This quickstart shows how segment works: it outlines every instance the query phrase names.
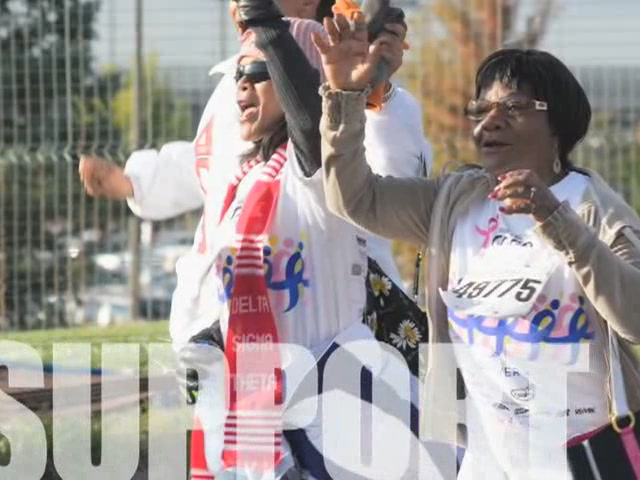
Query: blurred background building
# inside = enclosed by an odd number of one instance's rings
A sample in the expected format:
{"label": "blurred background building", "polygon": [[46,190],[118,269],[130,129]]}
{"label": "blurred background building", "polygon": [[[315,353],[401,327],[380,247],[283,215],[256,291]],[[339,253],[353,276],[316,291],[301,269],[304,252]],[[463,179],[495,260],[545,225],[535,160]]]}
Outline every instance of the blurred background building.
{"label": "blurred background building", "polygon": [[[132,220],[126,204],[92,200],[83,193],[76,173],[80,152],[96,152],[122,165],[133,148],[155,148],[170,140],[192,138],[201,112],[215,85],[208,73],[212,66],[235,52],[239,43],[228,18],[228,0],[0,0],[0,329],[48,328],[88,322],[104,324],[130,321],[132,309],[140,319],[167,319],[175,280],[174,261],[191,245],[199,211],[165,222],[140,222]],[[423,106],[425,131],[436,152],[436,173],[450,160],[469,162],[475,159],[463,108],[472,93],[475,68],[486,54],[501,46],[515,45],[548,49],[570,65],[586,89],[595,109],[590,134],[574,155],[576,163],[597,169],[638,209],[640,205],[640,37],[636,28],[640,19],[640,3],[636,0],[407,0],[394,2],[406,8],[410,25],[410,49],[397,80],[419,98]],[[397,245],[397,252],[407,265],[405,272],[410,281],[416,246]]]}

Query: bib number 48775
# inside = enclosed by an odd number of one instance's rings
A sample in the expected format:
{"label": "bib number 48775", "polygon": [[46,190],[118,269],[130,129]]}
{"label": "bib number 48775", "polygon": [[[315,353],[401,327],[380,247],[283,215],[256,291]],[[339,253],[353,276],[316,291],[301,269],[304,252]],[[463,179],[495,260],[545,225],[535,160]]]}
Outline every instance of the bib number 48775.
{"label": "bib number 48775", "polygon": [[513,298],[519,302],[526,303],[531,301],[543,282],[532,278],[515,278],[511,279],[500,279],[484,281],[471,281],[463,282],[451,291],[458,299],[493,299],[504,298],[508,296]]}

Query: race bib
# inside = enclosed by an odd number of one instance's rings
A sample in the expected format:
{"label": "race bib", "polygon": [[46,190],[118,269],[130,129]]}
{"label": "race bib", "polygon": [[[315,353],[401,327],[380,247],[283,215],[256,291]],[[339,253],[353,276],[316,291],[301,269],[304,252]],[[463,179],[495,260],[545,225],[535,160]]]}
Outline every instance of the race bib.
{"label": "race bib", "polygon": [[531,310],[536,300],[556,266],[557,262],[555,255],[540,255],[540,250],[515,246],[501,246],[490,248],[484,251],[482,256],[474,258],[473,265],[451,290],[439,290],[443,301],[451,309],[463,315],[479,315],[498,318],[518,317],[527,315]]}

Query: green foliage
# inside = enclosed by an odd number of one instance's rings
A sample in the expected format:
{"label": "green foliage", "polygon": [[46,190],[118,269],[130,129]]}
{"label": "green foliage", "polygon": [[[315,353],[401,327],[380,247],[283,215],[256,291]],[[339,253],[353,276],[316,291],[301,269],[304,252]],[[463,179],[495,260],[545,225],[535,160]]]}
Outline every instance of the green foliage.
{"label": "green foliage", "polygon": [[[121,163],[133,145],[131,136],[134,104],[132,76],[118,68],[108,67],[98,72],[94,65],[91,45],[95,37],[94,25],[101,1],[95,0],[0,0],[0,229],[0,327],[27,328],[42,311],[44,297],[59,295],[91,275],[91,266],[84,255],[80,260],[70,260],[65,236],[75,235],[92,225],[102,228],[112,224],[113,203],[91,199],[83,192],[77,174],[78,157],[82,153],[96,153]],[[159,145],[169,140],[192,137],[191,113],[187,101],[178,98],[158,70],[156,57],[149,57],[145,69],[142,140],[146,146]],[[57,307],[50,324],[64,323],[64,313]],[[120,211],[120,216],[130,215],[125,206]]]}
{"label": "green foliage", "polygon": [[[4,34],[0,36],[0,104],[0,148],[21,145],[33,151],[43,144],[60,145],[72,138],[77,128],[69,114],[68,106],[73,104],[79,87],[92,75],[92,59],[90,43],[95,36],[93,24],[100,5],[98,0],[56,0],[45,2],[34,0],[0,0],[0,27]],[[71,99],[67,94],[70,89]]]}

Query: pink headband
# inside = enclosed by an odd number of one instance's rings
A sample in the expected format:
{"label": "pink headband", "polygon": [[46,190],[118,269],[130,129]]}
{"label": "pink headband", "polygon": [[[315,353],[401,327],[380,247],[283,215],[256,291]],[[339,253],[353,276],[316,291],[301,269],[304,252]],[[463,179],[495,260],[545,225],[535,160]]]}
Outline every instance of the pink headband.
{"label": "pink headband", "polygon": [[[315,32],[327,38],[327,34],[323,26],[317,22],[312,20],[293,18],[285,18],[290,24],[290,32],[304,53],[311,65],[320,72],[322,83],[325,79],[320,55],[312,41],[311,33]],[[241,46],[238,61],[247,56],[251,57],[264,59],[264,54],[255,46],[255,34],[250,30],[246,30],[241,37]]]}

